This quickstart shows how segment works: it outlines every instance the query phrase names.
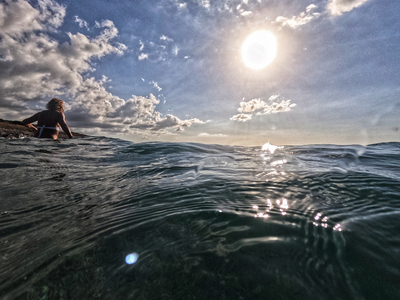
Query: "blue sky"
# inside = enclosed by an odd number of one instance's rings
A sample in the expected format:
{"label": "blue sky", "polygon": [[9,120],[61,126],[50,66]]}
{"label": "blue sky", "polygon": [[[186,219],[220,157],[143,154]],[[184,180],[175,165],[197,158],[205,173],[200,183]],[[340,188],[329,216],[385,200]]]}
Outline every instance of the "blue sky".
{"label": "blue sky", "polygon": [[[365,144],[399,140],[400,132],[400,54],[400,2],[389,0],[326,0],[322,1],[248,0],[193,0],[129,1],[125,0],[67,1],[42,0],[38,1],[7,1],[0,2],[0,118],[20,120],[42,109],[51,98],[58,97],[66,102],[66,119],[73,131],[121,138],[137,142],[146,141],[200,142],[239,145],[261,145],[267,142],[278,145],[323,143],[342,144]],[[275,36],[277,45],[276,56],[272,63],[260,70],[251,69],[243,63],[241,48],[244,41],[252,32],[266,30]]]}

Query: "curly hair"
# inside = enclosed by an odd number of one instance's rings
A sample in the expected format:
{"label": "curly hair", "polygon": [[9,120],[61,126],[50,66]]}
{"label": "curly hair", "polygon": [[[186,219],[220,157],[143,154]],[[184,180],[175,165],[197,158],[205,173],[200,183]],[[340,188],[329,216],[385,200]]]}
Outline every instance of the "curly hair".
{"label": "curly hair", "polygon": [[64,108],[63,101],[57,98],[53,98],[46,104],[46,108],[50,110],[51,110],[63,113],[64,112]]}

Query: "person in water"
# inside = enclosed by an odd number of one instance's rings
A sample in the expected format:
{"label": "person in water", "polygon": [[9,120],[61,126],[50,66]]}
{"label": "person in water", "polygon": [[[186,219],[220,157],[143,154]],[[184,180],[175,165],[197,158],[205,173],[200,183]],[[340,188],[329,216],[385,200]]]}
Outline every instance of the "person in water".
{"label": "person in water", "polygon": [[[66,133],[69,138],[74,138],[65,120],[64,111],[64,106],[63,101],[57,98],[53,98],[48,102],[46,106],[47,110],[37,113],[21,122],[28,127],[37,130],[35,136],[39,138],[50,138],[57,139],[60,128]],[[39,122],[37,128],[30,123],[36,122],[35,121]]]}

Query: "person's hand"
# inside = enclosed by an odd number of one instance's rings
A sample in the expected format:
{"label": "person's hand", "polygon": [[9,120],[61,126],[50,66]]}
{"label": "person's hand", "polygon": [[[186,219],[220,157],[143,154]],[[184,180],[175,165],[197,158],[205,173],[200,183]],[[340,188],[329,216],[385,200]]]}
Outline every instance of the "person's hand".
{"label": "person's hand", "polygon": [[26,124],[26,128],[27,127],[31,129],[37,130],[37,128],[31,124]]}

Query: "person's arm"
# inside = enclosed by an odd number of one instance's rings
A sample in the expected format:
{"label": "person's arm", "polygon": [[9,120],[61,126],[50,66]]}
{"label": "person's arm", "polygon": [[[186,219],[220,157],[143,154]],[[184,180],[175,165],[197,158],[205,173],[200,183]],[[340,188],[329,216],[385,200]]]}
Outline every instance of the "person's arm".
{"label": "person's arm", "polygon": [[39,115],[41,113],[36,113],[36,114],[28,118],[23,120],[22,123],[28,127],[28,128],[32,128],[36,130],[38,129],[34,126],[30,124],[36,121],[38,121]]}
{"label": "person's arm", "polygon": [[63,130],[67,135],[69,138],[73,138],[73,136],[67,124],[66,125],[65,116],[63,113],[60,113],[60,116],[58,122]]}

